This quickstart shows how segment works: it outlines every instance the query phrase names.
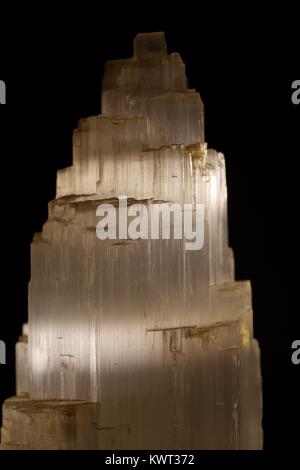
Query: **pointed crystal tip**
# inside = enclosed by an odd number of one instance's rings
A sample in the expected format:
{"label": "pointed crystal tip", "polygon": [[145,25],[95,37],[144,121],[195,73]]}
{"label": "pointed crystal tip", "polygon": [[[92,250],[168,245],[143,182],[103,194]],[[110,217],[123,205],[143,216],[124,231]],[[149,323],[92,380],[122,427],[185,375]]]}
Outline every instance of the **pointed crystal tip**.
{"label": "pointed crystal tip", "polygon": [[158,56],[167,55],[167,46],[164,32],[154,32],[152,33],[141,33],[136,36],[134,40],[134,58],[137,59],[149,58],[151,57]]}

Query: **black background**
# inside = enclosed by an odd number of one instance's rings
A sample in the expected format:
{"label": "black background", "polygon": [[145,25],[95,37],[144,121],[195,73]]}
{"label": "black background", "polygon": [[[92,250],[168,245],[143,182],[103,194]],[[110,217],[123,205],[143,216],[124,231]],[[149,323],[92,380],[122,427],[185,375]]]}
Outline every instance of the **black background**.
{"label": "black background", "polygon": [[299,317],[299,242],[298,237],[299,199],[298,161],[300,156],[300,107],[291,103],[291,84],[297,77],[298,56],[297,43],[287,39],[283,30],[294,28],[290,18],[280,26],[274,24],[271,17],[250,16],[249,10],[236,11],[231,26],[219,12],[219,22],[215,22],[215,12],[208,17],[189,4],[179,9],[175,4],[162,14],[156,6],[139,3],[135,10],[126,4],[121,10],[117,3],[105,11],[94,7],[76,7],[63,18],[61,12],[35,11],[36,17],[22,21],[22,11],[17,11],[18,23],[13,19],[1,33],[0,79],[7,82],[7,106],[0,106],[1,210],[2,261],[1,266],[1,311],[0,338],[7,344],[7,366],[0,365],[0,401],[14,394],[14,346],[27,315],[27,286],[30,276],[30,243],[34,232],[40,231],[47,217],[47,202],[55,196],[56,171],[71,164],[71,145],[72,131],[81,117],[100,113],[100,92],[104,61],[132,56],[132,41],[137,32],[166,31],[169,52],[178,51],[186,64],[189,86],[198,90],[206,106],[206,140],[209,146],[225,153],[226,158],[229,201],[229,225],[230,243],[235,253],[237,280],[250,279],[252,283],[255,333],[261,347],[264,400],[264,426],[266,452],[297,451],[300,421],[299,384],[300,367],[291,364],[291,342],[300,338]]}

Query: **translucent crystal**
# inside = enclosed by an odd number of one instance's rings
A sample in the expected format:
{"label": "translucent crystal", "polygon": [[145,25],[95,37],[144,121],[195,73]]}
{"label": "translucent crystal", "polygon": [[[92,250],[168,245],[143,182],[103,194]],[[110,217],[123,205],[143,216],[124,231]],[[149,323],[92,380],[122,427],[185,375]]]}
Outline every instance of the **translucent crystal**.
{"label": "translucent crystal", "polygon": [[[32,244],[29,310],[28,364],[23,343],[18,346],[18,363],[26,363],[27,381],[19,375],[18,394],[28,393],[30,397],[5,402],[2,447],[7,448],[183,449],[258,449],[262,447],[260,366],[258,343],[253,339],[251,291],[249,282],[235,282],[233,253],[228,246],[227,227],[227,193],[224,155],[212,150],[207,150],[204,137],[204,112],[200,95],[187,87],[185,68],[178,54],[168,55],[163,32],[137,35],[133,58],[108,62],[103,76],[102,115],[81,120],[73,138],[73,165],[58,172],[56,199],[49,204],[49,217],[41,233],[36,235]],[[205,208],[204,247],[198,251],[186,251],[185,240],[99,240],[96,236],[96,209],[99,203],[110,202],[117,205],[120,195],[126,195],[129,201],[141,201],[149,207],[156,201],[179,203],[203,203]],[[47,439],[48,428],[55,415],[55,436]],[[73,418],[67,419],[64,412],[67,405]],[[32,438],[27,432],[30,425]]]}

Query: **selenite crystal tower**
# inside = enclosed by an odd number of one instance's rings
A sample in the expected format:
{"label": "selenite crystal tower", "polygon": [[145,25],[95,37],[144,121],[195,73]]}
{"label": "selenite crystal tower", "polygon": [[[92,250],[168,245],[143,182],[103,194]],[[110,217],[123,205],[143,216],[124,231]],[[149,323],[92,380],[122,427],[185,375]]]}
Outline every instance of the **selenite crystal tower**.
{"label": "selenite crystal tower", "polygon": [[[253,337],[250,283],[234,281],[234,260],[227,238],[227,194],[224,155],[206,148],[204,133],[204,110],[200,95],[187,87],[184,64],[177,53],[168,56],[164,33],[139,34],[134,40],[134,58],[107,62],[103,82],[102,115],[81,120],[73,138],[73,165],[58,172],[56,199],[49,204],[49,219],[32,243],[31,278],[29,289],[29,321],[17,346],[17,396],[7,400],[3,408],[2,449],[262,449],[262,410],[259,347]],[[140,202],[149,207],[156,202],[187,204],[203,203],[205,208],[204,245],[201,250],[187,251],[184,239],[99,240],[96,235],[97,216],[96,209],[100,203],[118,205],[120,195],[128,197],[128,204]]]}

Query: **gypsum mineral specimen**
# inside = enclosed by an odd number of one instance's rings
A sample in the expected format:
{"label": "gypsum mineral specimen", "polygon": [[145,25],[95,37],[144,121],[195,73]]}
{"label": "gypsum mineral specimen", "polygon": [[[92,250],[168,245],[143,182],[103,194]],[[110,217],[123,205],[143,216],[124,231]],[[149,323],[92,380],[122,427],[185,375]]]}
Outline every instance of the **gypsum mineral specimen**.
{"label": "gypsum mineral specimen", "polygon": [[[102,114],[81,120],[73,138],[73,166],[57,172],[57,198],[49,204],[49,217],[41,233],[35,235],[31,253],[31,279],[29,289],[29,321],[17,346],[17,396],[6,400],[3,408],[2,449],[262,449],[262,409],[259,347],[253,336],[250,282],[235,282],[233,253],[228,246],[227,225],[227,194],[224,155],[206,147],[204,135],[204,110],[200,95],[187,87],[184,64],[177,53],[168,56],[164,33],[139,34],[134,40],[134,58],[107,62],[105,70],[102,95]],[[129,204],[140,201],[149,208],[156,202],[187,204],[204,203],[204,245],[201,250],[187,251],[184,239],[99,240],[96,235],[98,204],[109,203],[117,208],[120,195],[126,195]]]}

